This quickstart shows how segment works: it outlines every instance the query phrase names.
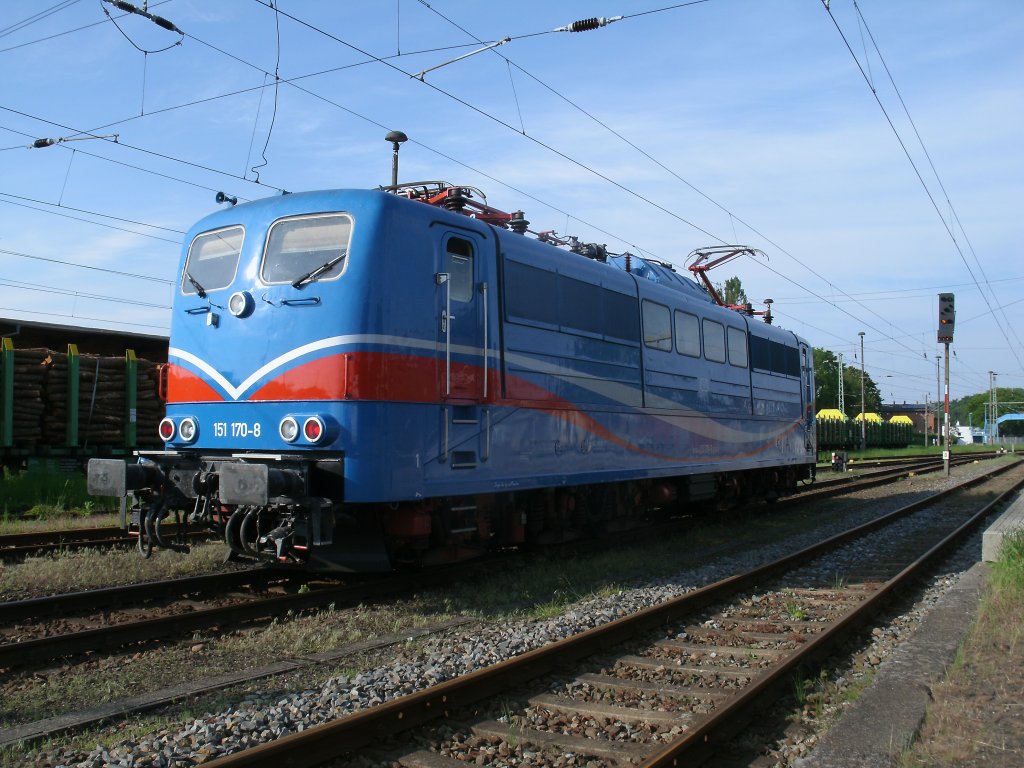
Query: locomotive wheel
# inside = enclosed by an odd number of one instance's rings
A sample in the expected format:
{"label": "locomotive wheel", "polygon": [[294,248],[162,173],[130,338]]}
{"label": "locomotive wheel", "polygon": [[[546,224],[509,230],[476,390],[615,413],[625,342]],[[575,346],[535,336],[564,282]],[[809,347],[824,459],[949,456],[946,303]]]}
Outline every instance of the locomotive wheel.
{"label": "locomotive wheel", "polygon": [[240,528],[245,515],[245,509],[242,507],[237,507],[229,518],[224,530],[224,538],[229,548],[229,552],[226,558],[229,561],[234,561],[238,559],[238,556],[244,553],[241,543]]}

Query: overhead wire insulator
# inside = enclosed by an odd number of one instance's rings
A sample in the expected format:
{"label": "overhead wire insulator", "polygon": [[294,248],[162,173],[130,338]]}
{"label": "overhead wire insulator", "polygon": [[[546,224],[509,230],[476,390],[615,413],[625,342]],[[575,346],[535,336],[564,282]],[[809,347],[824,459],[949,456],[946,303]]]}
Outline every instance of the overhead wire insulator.
{"label": "overhead wire insulator", "polygon": [[593,30],[625,18],[621,15],[612,17],[593,17],[586,19],[576,21],[568,25],[557,28],[552,31],[559,32],[583,32]]}
{"label": "overhead wire insulator", "polygon": [[68,142],[81,141],[97,139],[102,140],[111,140],[116,144],[120,135],[117,134],[103,135],[86,134],[68,137],[50,138],[41,138],[36,140],[31,144],[27,148],[44,148],[58,144],[62,144]]}
{"label": "overhead wire insulator", "polygon": [[139,8],[124,0],[105,0],[105,2],[126,13],[138,15],[148,19],[162,28],[168,31],[183,35],[184,33],[170,21],[158,15],[148,12],[147,7]]}

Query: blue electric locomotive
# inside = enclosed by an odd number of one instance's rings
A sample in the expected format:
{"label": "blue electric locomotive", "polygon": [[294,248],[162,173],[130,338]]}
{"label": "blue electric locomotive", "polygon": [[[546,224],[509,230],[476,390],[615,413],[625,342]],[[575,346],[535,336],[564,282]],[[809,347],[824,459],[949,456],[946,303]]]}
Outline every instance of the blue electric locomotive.
{"label": "blue electric locomotive", "polygon": [[530,238],[522,213],[504,214],[483,204],[470,188],[425,183],[386,190],[342,190],[291,194],[225,208],[201,220],[187,235],[173,310],[166,383],[167,415],[159,427],[166,450],[139,453],[139,461],[93,460],[88,467],[90,493],[131,498],[129,526],[143,547],[186,545],[161,533],[161,522],[173,515],[220,529],[233,555],[321,569],[372,570],[452,560],[527,541],[568,538],[635,524],[655,512],[692,504],[728,505],[744,498],[777,498],[813,476],[815,453],[812,353],[805,340],[743,312],[719,306],[697,282],[649,259],[610,257],[602,247],[563,242],[546,233]]}

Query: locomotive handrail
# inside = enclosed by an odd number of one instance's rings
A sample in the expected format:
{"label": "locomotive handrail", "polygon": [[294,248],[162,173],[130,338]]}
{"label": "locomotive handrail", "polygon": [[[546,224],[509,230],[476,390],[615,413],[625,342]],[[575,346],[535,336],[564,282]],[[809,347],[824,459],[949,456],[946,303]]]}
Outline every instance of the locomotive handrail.
{"label": "locomotive handrail", "polygon": [[440,272],[435,274],[435,281],[437,285],[445,285],[446,291],[446,304],[442,319],[442,330],[445,334],[446,358],[446,396],[451,395],[451,332],[450,328],[451,320],[451,306],[450,273],[444,272]]}
{"label": "locomotive handrail", "polygon": [[488,309],[488,286],[487,282],[481,282],[481,289],[483,300],[483,312],[484,316],[483,325],[483,351],[484,355],[483,376],[483,398],[485,402],[488,397],[488,380],[489,358],[488,331],[489,318]]}

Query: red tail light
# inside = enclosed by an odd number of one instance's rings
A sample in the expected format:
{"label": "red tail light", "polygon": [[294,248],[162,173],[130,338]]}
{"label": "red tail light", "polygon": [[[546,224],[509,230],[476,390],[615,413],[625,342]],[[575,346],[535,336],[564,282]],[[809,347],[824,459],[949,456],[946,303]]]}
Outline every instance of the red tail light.
{"label": "red tail light", "polygon": [[318,416],[307,418],[303,425],[303,435],[306,440],[311,443],[317,443],[323,438],[325,431],[324,423]]}
{"label": "red tail light", "polygon": [[159,424],[158,431],[160,438],[165,442],[169,442],[174,438],[176,430],[174,422],[169,418],[165,417]]}

